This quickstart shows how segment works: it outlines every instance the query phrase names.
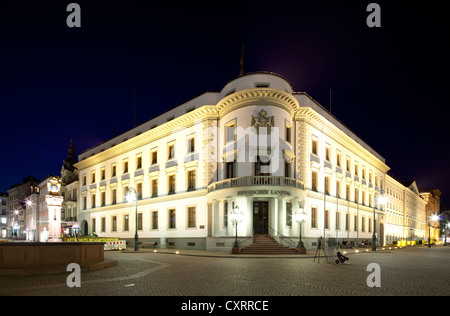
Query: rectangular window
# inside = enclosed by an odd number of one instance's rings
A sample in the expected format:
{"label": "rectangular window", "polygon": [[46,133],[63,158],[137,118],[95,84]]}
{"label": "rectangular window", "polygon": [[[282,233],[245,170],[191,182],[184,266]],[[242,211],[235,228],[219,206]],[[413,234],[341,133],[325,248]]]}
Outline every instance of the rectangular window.
{"label": "rectangular window", "polygon": [[117,230],[117,216],[112,216],[112,222],[111,231],[116,232]]}
{"label": "rectangular window", "polygon": [[347,201],[350,201],[350,186],[348,183],[346,186],[346,197]]}
{"label": "rectangular window", "polygon": [[291,227],[292,225],[292,203],[288,202],[286,204],[286,225],[287,227]]}
{"label": "rectangular window", "polygon": [[172,144],[168,146],[168,159],[166,160],[170,160],[175,158],[175,148],[174,146],[176,145]]}
{"label": "rectangular window", "polygon": [[231,179],[236,177],[236,163],[234,162],[227,162],[226,165],[226,179]]}
{"label": "rectangular window", "polygon": [[85,196],[83,196],[83,206],[82,206],[84,210],[87,209],[87,197]]}
{"label": "rectangular window", "polygon": [[355,203],[358,203],[359,201],[359,191],[356,187],[355,189],[355,200],[354,198]]}
{"label": "rectangular window", "polygon": [[229,124],[226,126],[225,127],[226,143],[235,141],[235,124],[233,123],[231,124]]}
{"label": "rectangular window", "polygon": [[157,197],[158,195],[158,179],[153,179],[152,182],[152,189],[151,196],[153,197]]}
{"label": "rectangular window", "polygon": [[143,214],[141,213],[139,213],[137,214],[138,218],[138,223],[137,221],[138,230],[143,230]]}
{"label": "rectangular window", "polygon": [[348,156],[347,158],[346,163],[346,169],[349,173],[350,172],[351,166],[351,160]]}
{"label": "rectangular window", "polygon": [[255,170],[254,169],[255,175],[256,176],[270,176],[270,171],[269,173],[270,167],[270,162],[269,157],[264,157],[261,161],[261,157],[259,156],[258,156],[254,166]]}
{"label": "rectangular window", "polygon": [[313,207],[312,209],[311,207],[311,228],[317,228],[317,208]]}
{"label": "rectangular window", "polygon": [[116,177],[116,165],[114,165],[116,164],[112,165],[111,170],[111,177]]}
{"label": "rectangular window", "polygon": [[195,190],[196,182],[196,172],[195,170],[191,170],[189,171],[188,172],[188,186],[187,190],[190,191]]}
{"label": "rectangular window", "polygon": [[151,164],[153,165],[158,163],[157,156],[157,151],[152,151],[151,154]]}
{"label": "rectangular window", "polygon": [[370,217],[368,220],[368,231],[369,233],[372,232],[372,220]]}
{"label": "rectangular window", "polygon": [[340,152],[336,152],[336,165],[339,167],[341,167],[341,154]]}
{"label": "rectangular window", "polygon": [[101,206],[105,206],[106,204],[106,192],[101,192]]}
{"label": "rectangular window", "polygon": [[106,230],[106,219],[105,217],[101,217],[101,232],[105,232]]}
{"label": "rectangular window", "polygon": [[142,156],[138,156],[136,159],[136,169],[142,169]]}
{"label": "rectangular window", "polygon": [[82,185],[85,186],[86,186],[86,175],[83,175],[82,180]]}
{"label": "rectangular window", "polygon": [[286,126],[286,141],[287,143],[291,143],[291,130],[292,130],[290,126]]}
{"label": "rectangular window", "polygon": [[318,155],[318,140],[317,140],[313,138],[312,141],[312,153],[316,155]]}
{"label": "rectangular window", "polygon": [[168,194],[174,194],[175,192],[175,175],[170,175],[168,178]]}
{"label": "rectangular window", "polygon": [[91,183],[95,183],[96,181],[95,176],[95,172],[94,170],[91,174]]}
{"label": "rectangular window", "polygon": [[128,161],[124,161],[123,164],[123,173],[125,174],[129,172],[128,169]]}
{"label": "rectangular window", "polygon": [[153,230],[157,230],[158,228],[158,211],[152,211],[152,228]]}
{"label": "rectangular window", "polygon": [[329,147],[325,147],[325,159],[330,162],[331,162],[331,148]]}
{"label": "rectangular window", "polygon": [[349,229],[349,214],[346,214],[345,219],[345,230],[348,231]]}
{"label": "rectangular window", "polygon": [[95,208],[96,206],[96,196],[97,195],[93,194],[91,196],[91,208]]}
{"label": "rectangular window", "polygon": [[92,220],[92,232],[95,233],[96,231],[96,220],[94,217]]}
{"label": "rectangular window", "polygon": [[325,210],[325,229],[329,229],[329,211],[327,210]]}
{"label": "rectangular window", "polygon": [[188,145],[187,152],[190,153],[194,153],[195,151],[195,139],[196,138],[192,137],[188,139]]}
{"label": "rectangular window", "polygon": [[312,187],[312,190],[318,192],[318,182],[317,184],[318,179],[317,172],[313,171],[312,172],[312,180],[311,178],[312,184],[311,183]]}
{"label": "rectangular window", "polygon": [[188,228],[195,228],[196,226],[196,207],[188,207]]}
{"label": "rectangular window", "polygon": [[330,179],[329,177],[325,177],[325,193],[326,195],[330,195]]}
{"label": "rectangular window", "polygon": [[105,168],[103,168],[99,171],[101,172],[100,178],[102,179],[100,179],[101,181],[105,180],[106,176]]}
{"label": "rectangular window", "polygon": [[169,229],[173,229],[176,228],[176,210],[174,209],[170,209],[169,212],[169,224],[168,222]]}
{"label": "rectangular window", "polygon": [[358,229],[358,216],[356,215],[354,215],[354,231],[357,231]]}
{"label": "rectangular window", "polygon": [[129,215],[124,215],[124,219],[123,228],[124,231],[128,231],[129,229]]}
{"label": "rectangular window", "polygon": [[117,202],[117,191],[116,189],[112,189],[111,192],[111,204],[116,204]]}
{"label": "rectangular window", "polygon": [[224,201],[224,213],[223,211],[224,217],[224,227],[228,227],[228,201]]}
{"label": "rectangular window", "polygon": [[123,199],[126,203],[127,201],[128,191],[129,187],[128,186],[124,186],[123,189]]}
{"label": "rectangular window", "polygon": [[363,215],[362,219],[362,223],[361,221],[362,226],[360,227],[362,227],[361,231],[364,232],[365,232],[365,218]]}
{"label": "rectangular window", "polygon": [[137,199],[140,200],[142,199],[142,190],[143,186],[142,183],[137,183],[136,186]]}

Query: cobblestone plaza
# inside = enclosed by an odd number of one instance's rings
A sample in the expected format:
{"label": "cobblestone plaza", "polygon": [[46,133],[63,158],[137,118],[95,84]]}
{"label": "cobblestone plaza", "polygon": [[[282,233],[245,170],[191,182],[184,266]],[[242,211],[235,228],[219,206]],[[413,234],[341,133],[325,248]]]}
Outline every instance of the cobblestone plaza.
{"label": "cobblestone plaza", "polygon": [[[296,256],[286,257],[234,257],[230,255],[207,252],[159,253],[143,250],[138,253],[128,252],[113,252],[105,253],[105,258],[119,261],[117,266],[99,271],[81,273],[81,287],[68,287],[66,281],[68,274],[60,274],[25,276],[0,276],[0,296],[30,295],[81,296],[116,295],[125,296],[143,295],[148,296],[309,296],[324,295],[351,296],[384,295],[388,296],[441,295],[448,295],[450,275],[450,247],[440,247],[434,248],[418,247],[369,252],[349,253],[350,262],[343,264],[327,263],[325,258],[321,258],[320,263],[314,260],[315,251],[310,251],[303,257]],[[381,271],[381,287],[369,288],[366,281],[371,272],[366,271],[370,262],[379,264]]]}

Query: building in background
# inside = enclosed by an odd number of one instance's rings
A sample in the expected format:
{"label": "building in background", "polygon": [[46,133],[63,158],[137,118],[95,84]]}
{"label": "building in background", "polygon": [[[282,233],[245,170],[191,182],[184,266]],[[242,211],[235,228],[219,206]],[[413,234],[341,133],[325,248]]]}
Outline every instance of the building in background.
{"label": "building in background", "polygon": [[420,193],[421,197],[427,202],[426,221],[427,219],[426,236],[426,240],[428,240],[428,236],[430,236],[432,242],[440,239],[440,220],[433,220],[433,215],[440,215],[441,211],[440,210],[440,201],[441,191],[438,189],[423,189]]}
{"label": "building in background", "polygon": [[78,234],[78,225],[77,216],[78,208],[77,204],[78,184],[78,170],[74,165],[76,162],[75,152],[72,139],[70,141],[67,159],[65,160],[61,169],[61,194],[64,198],[61,211],[61,218],[65,235],[70,235],[71,237],[74,233]]}
{"label": "building in background", "polygon": [[48,175],[43,181],[39,183],[39,201],[38,199],[39,207],[39,223],[38,230],[39,232],[37,236],[39,242],[46,242],[49,236],[49,232],[48,223],[49,219],[48,214],[48,209],[46,200],[46,196],[49,194],[48,187],[48,182],[55,176]]}
{"label": "building in background", "polygon": [[25,217],[25,227],[24,231],[25,239],[31,242],[38,241],[39,223],[39,192],[35,191],[26,198],[24,207]]}
{"label": "building in background", "polygon": [[27,197],[34,193],[39,193],[39,184],[40,180],[34,177],[31,176],[24,178],[22,184],[18,184],[12,185],[8,191],[9,201],[9,207],[8,230],[8,235],[12,237],[23,237],[24,233],[26,216],[25,208],[26,202]]}
{"label": "building in background", "polygon": [[8,226],[9,210],[9,198],[7,193],[4,193],[0,192],[0,238],[7,238]]}

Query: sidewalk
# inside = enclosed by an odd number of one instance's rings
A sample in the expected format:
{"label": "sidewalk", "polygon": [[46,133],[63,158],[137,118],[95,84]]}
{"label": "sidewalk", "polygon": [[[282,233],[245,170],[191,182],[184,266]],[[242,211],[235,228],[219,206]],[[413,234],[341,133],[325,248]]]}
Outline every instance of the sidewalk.
{"label": "sidewalk", "polygon": [[[317,251],[317,257],[325,258],[324,253],[321,249],[319,253],[316,249],[307,249],[306,254],[266,255],[250,254],[231,254],[231,252],[225,251],[192,250],[188,249],[174,249],[144,248],[140,247],[138,252],[134,252],[134,248],[131,247],[120,251],[124,253],[150,253],[167,254],[185,256],[210,257],[221,258],[267,258],[271,259],[280,258],[286,259],[287,258],[297,259],[308,258],[312,258],[316,257],[316,253]],[[345,255],[365,253],[372,253],[371,248],[360,248],[358,249],[341,249],[340,252]],[[389,253],[394,250],[399,249],[401,247],[378,247],[376,252],[383,253]],[[334,249],[326,250],[329,254],[328,257],[336,257],[336,252]]]}

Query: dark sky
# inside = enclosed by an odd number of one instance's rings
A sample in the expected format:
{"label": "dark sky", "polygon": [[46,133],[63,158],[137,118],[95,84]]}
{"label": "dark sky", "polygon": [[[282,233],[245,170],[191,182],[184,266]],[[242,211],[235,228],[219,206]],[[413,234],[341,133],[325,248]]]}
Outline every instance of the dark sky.
{"label": "dark sky", "polygon": [[242,45],[245,44],[245,72],[264,71],[279,73],[289,80],[295,91],[308,93],[325,107],[329,107],[329,92],[332,88],[332,113],[384,157],[393,174],[402,181],[415,180],[420,188],[439,188],[443,193],[443,200],[450,206],[450,173],[448,132],[449,116],[449,44],[450,32],[448,15],[450,11],[450,1],[411,2],[407,1],[377,1],[381,8],[381,28],[369,28],[366,23],[368,1],[181,1],[74,1],[81,6],[81,28],[69,28],[66,23],[68,1],[22,1],[0,2],[0,96],[1,116],[0,191],[6,192],[11,186],[30,174],[41,179],[50,174],[58,175],[72,137],[77,154],[133,127],[133,90],[136,89],[137,125],[206,91],[219,91],[230,80],[238,76]]}

